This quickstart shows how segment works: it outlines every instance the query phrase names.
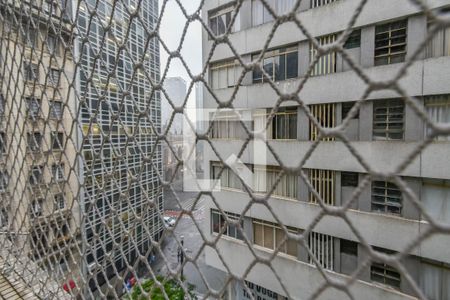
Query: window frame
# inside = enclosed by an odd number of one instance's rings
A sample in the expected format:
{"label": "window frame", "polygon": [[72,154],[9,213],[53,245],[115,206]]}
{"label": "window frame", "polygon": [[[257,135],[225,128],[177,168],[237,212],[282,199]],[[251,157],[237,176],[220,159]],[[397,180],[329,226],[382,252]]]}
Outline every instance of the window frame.
{"label": "window frame", "polygon": [[[405,130],[405,111],[406,105],[402,99],[383,99],[381,100],[375,100],[373,103],[373,128],[372,130],[373,140],[404,140]],[[394,124],[401,124],[402,129],[392,128]],[[395,111],[401,109],[402,119],[398,118],[400,112]],[[395,136],[401,134],[401,137],[397,137]],[[384,118],[380,118],[383,116],[384,114]]]}
{"label": "window frame", "polygon": [[[277,233],[281,232],[284,236],[285,234],[281,227],[274,223],[268,221],[257,219],[252,219],[253,231],[253,244],[266,249],[273,251],[277,248],[278,243],[286,237],[282,236],[280,239],[277,237]],[[278,254],[282,253],[284,255],[297,258],[299,246],[297,242],[288,238],[278,249]],[[267,248],[265,237],[266,227],[272,230],[272,246]],[[260,245],[256,240],[256,230],[257,226],[261,226],[261,232],[262,242]],[[300,233],[300,229],[292,227],[287,227],[288,232],[291,233],[296,234]],[[290,250],[294,250],[295,254]],[[289,248],[296,248],[292,249]]]}
{"label": "window frame", "polygon": [[64,147],[64,132],[54,131],[52,132],[51,133],[51,149],[54,151],[62,151]]}
{"label": "window frame", "polygon": [[[266,51],[263,56],[261,61],[263,69],[268,73],[270,77],[266,77],[262,71],[256,70],[252,70],[252,83],[255,84],[260,83],[264,83],[269,81],[269,79],[275,82],[283,81],[291,79],[299,78],[299,56],[299,49],[298,44],[294,44],[296,45],[291,45],[280,47]],[[277,73],[279,70],[275,67],[277,64],[276,60],[277,58],[279,63],[281,58],[285,61],[281,64],[278,64],[279,69],[281,65],[284,65],[283,77],[277,77]],[[288,70],[288,66],[295,63],[295,75],[289,74]],[[257,53],[252,55],[252,61],[256,61],[259,57],[261,53]],[[295,61],[291,64],[288,60],[289,55],[291,58],[295,57]],[[269,65],[271,65],[271,72],[268,72],[267,67]],[[269,64],[264,63],[267,60],[272,60]]]}
{"label": "window frame", "polygon": [[[371,184],[371,212],[398,215],[402,216],[403,202],[403,194],[400,188],[395,184],[391,182],[382,180],[374,180]],[[401,195],[397,195],[388,194],[389,190],[393,190]],[[396,203],[388,200],[392,198],[397,198],[398,200]],[[384,190],[384,193],[376,192],[376,190]],[[399,211],[395,212],[391,209],[388,208],[392,208]],[[373,207],[377,207],[379,208],[383,207],[383,209],[377,209]],[[382,198],[382,201],[377,199],[377,197]]]}
{"label": "window frame", "polygon": [[351,49],[360,48],[361,46],[361,29],[359,28],[353,30],[348,37],[343,46],[343,48],[348,50]]}
{"label": "window frame", "polygon": [[[64,107],[62,102],[60,101],[51,100],[50,102],[49,100],[50,112],[50,118],[53,119],[58,120],[62,120],[63,112]],[[59,106],[59,114],[55,113],[58,111],[56,109],[55,111],[55,106]]]}
{"label": "window frame", "polygon": [[[381,24],[375,26],[375,31],[374,62],[374,66],[388,65],[396,63],[401,63],[405,61],[407,53],[408,37],[408,18],[392,21],[387,23]],[[404,38],[404,42],[393,43],[393,40],[399,39]],[[387,41],[388,44],[386,45],[377,46],[377,44],[383,41]],[[394,49],[392,48],[403,47],[403,50],[399,51],[391,51]],[[383,54],[377,54],[377,50],[379,52],[386,49],[387,49],[387,53]],[[398,36],[393,33],[404,31],[404,34]],[[393,57],[400,57],[400,61],[393,61]],[[399,28],[394,28],[396,24],[404,26]],[[387,33],[387,38],[380,38]],[[383,61],[386,57],[387,61]]]}
{"label": "window frame", "polygon": [[[337,54],[335,50],[331,52],[326,54],[320,57],[314,66],[310,73],[311,76],[320,76],[337,73]],[[316,39],[319,45],[322,46],[328,45],[334,43],[337,39],[339,34],[332,34],[316,37]],[[314,45],[310,41],[310,52],[309,63],[311,64],[315,59],[318,54],[318,52]]]}
{"label": "window frame", "polygon": [[[208,14],[208,24],[209,28],[215,37],[220,36],[226,33],[231,23],[234,11],[236,6],[235,4],[231,4],[224,7],[212,10]],[[231,29],[230,28],[230,33],[239,31],[240,27],[239,12],[238,12],[234,22]],[[219,30],[219,21],[222,16],[225,16],[225,26],[223,29],[223,33],[222,30]],[[216,22],[216,28],[212,27],[212,22]]]}
{"label": "window frame", "polygon": [[[240,240],[244,239],[242,234],[237,225],[231,224],[226,222],[226,220],[218,209],[210,209],[211,225],[211,234],[219,234],[223,229],[222,235],[232,238]],[[238,221],[241,215],[225,211],[224,212],[229,220]],[[244,231],[244,224],[243,219],[239,222],[242,231]],[[216,215],[218,219],[218,224],[215,224],[214,220]],[[223,230],[224,225],[227,227]],[[234,229],[234,235],[232,232]],[[218,225],[218,228],[215,226]]]}
{"label": "window frame", "polygon": [[[27,144],[27,148],[31,153],[35,153],[40,151],[42,146],[43,134],[40,132],[28,132],[27,135],[27,140],[28,138]],[[35,138],[38,137],[38,139]]]}

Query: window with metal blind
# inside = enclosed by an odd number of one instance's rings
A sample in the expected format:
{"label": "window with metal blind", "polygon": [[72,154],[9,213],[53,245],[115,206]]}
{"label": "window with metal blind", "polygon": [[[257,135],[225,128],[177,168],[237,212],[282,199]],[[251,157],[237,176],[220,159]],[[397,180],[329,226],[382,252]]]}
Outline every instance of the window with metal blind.
{"label": "window with metal blind", "polygon": [[[440,29],[436,32],[428,43],[425,49],[425,57],[428,58],[446,56],[450,56],[450,27]],[[432,21],[428,21],[428,30],[429,34],[434,25],[435,25]]]}
{"label": "window with metal blind", "polygon": [[[253,83],[256,83],[268,81],[269,77],[273,81],[280,81],[292,78],[298,77],[298,46],[291,46],[268,51],[264,53],[263,62],[262,60],[264,70],[267,74],[268,78],[261,71],[257,70],[253,70]],[[259,54],[255,54],[251,57],[254,62],[259,56]]]}
{"label": "window with metal blind", "polygon": [[[310,111],[322,128],[332,128],[336,125],[335,108],[336,107],[335,103],[331,103],[327,104],[318,104],[310,106]],[[310,140],[313,141],[319,139],[320,132],[318,127],[316,127],[314,123],[310,120]],[[320,140],[327,141],[334,141],[334,137],[325,137]]]}
{"label": "window with metal blind", "polygon": [[398,186],[393,183],[385,181],[372,181],[372,189],[371,210],[377,212],[389,213],[396,214],[401,214],[402,206],[402,193]]}
{"label": "window with metal blind", "polygon": [[31,152],[37,152],[41,150],[42,138],[42,134],[38,132],[35,132],[31,133],[27,133],[27,138],[28,150]]}
{"label": "window with metal blind", "polygon": [[27,109],[27,113],[29,118],[34,119],[38,118],[40,116],[41,106],[41,100],[33,97],[29,97],[27,98],[26,99]]}
{"label": "window with metal blind", "polygon": [[419,285],[421,289],[427,298],[431,300],[446,299],[450,299],[450,267],[448,264],[440,263],[426,260],[423,260],[420,265],[420,278]]}
{"label": "window with metal blind", "polygon": [[373,140],[402,140],[404,137],[404,115],[405,105],[402,100],[392,99],[384,100],[374,101],[373,106]]}
{"label": "window with metal blind", "polygon": [[288,198],[297,199],[298,189],[298,176],[293,174],[283,174],[281,178],[277,184],[277,180],[282,170],[279,166],[269,166],[255,165],[253,168],[253,188],[255,192],[266,193],[272,190],[272,196],[276,196]]}
{"label": "window with metal blind", "polygon": [[[256,26],[262,24],[272,21],[274,19],[272,15],[264,4],[259,0],[252,0],[252,26]],[[290,12],[293,8],[296,2],[295,0],[266,0],[266,2],[273,10],[277,15],[281,15]]]}
{"label": "window with metal blind", "polygon": [[376,26],[375,31],[375,47],[374,62],[375,66],[382,65],[404,62],[405,60],[407,49],[407,20],[402,20],[400,21],[392,22],[390,23]]}
{"label": "window with metal blind", "polygon": [[211,165],[211,178],[215,180],[220,180],[220,187],[222,188],[226,188],[237,189],[242,190],[243,188],[242,183],[238,175],[234,173],[231,169],[218,162],[212,162]]}
{"label": "window with metal blind", "polygon": [[0,213],[0,227],[3,228],[7,226],[8,226],[9,222],[8,211],[6,208],[2,207]]}
{"label": "window with metal blind", "polygon": [[54,196],[54,204],[55,210],[61,210],[65,208],[66,206],[66,202],[65,197],[63,193],[59,193]]}
{"label": "window with metal blind", "polygon": [[313,8],[323,6],[334,2],[338,0],[310,0],[310,8]]}
{"label": "window with metal blind", "polygon": [[29,181],[31,185],[35,185],[43,182],[43,166],[33,166],[30,172]]}
{"label": "window with metal blind", "polygon": [[[297,257],[298,253],[298,245],[296,241],[289,239],[285,242],[282,241],[286,238],[286,235],[282,229],[277,224],[263,220],[253,219],[253,232],[254,244],[269,249],[274,250],[278,248],[278,251],[292,256]],[[299,233],[299,229],[288,227],[288,232],[295,234]]]}
{"label": "window with metal blind", "polygon": [[[310,232],[308,239],[308,246],[313,255],[317,260],[321,267],[328,270],[334,270],[334,238],[331,236],[314,232]],[[309,263],[314,264],[312,257],[310,255],[309,259]]]}
{"label": "window with metal blind", "polygon": [[[315,64],[311,72],[311,76],[315,76],[329,74],[336,72],[336,52],[333,51],[328,53],[321,56]],[[317,38],[317,41],[321,47],[335,42],[337,38],[336,33],[331,35],[323,36]],[[318,51],[312,43],[310,43],[310,63],[314,62],[318,55]]]}
{"label": "window with metal blind", "polygon": [[[372,261],[370,269],[370,274],[371,280],[380,283],[396,288],[400,288],[401,276],[399,272],[393,267],[383,262]],[[373,250],[389,255],[396,253],[394,251],[382,248],[377,247],[373,247]]]}
{"label": "window with metal blind", "polygon": [[[335,186],[335,171],[329,170],[309,169],[309,180],[311,184],[314,189],[319,195],[324,202],[324,204],[331,205],[335,205],[335,194],[334,190]],[[309,201],[313,203],[318,203],[318,200],[311,190],[309,192]]]}
{"label": "window with metal blind", "polygon": [[24,62],[24,76],[26,81],[38,81],[39,79],[39,70],[38,65],[34,64],[30,62],[26,62],[25,64]]}
{"label": "window with metal blind", "polygon": [[[261,131],[266,132],[266,139],[283,140],[293,140],[297,139],[297,107],[283,107],[278,109],[277,113],[271,114],[272,109],[267,109],[265,113],[263,110],[259,110],[253,113],[254,127],[254,131]],[[271,122],[267,125],[268,119],[272,116]]]}
{"label": "window with metal blind", "polygon": [[[428,96],[424,98],[424,102],[426,111],[429,118],[436,124],[446,125],[450,124],[450,95],[449,94],[445,95]],[[450,136],[442,135],[435,137],[435,140],[442,141],[450,141]],[[432,130],[429,126],[425,126],[425,135],[427,136],[431,134]]]}
{"label": "window with metal blind", "polygon": [[236,86],[237,82],[242,70],[239,66],[237,60],[232,59],[232,60],[223,61],[223,62],[214,63],[210,65],[210,84],[213,89],[220,89],[225,88],[232,87]]}
{"label": "window with metal blind", "polygon": [[38,39],[39,31],[30,24],[23,24],[22,40],[26,46],[33,48],[37,47],[37,43]]}
{"label": "window with metal blind", "polygon": [[51,140],[52,150],[62,150],[64,146],[64,134],[61,132],[52,132],[51,135]]}
{"label": "window with metal blind", "polygon": [[64,165],[62,164],[55,164],[53,165],[52,166],[52,173],[54,181],[56,181],[56,182],[64,180]]}
{"label": "window with metal blind", "polygon": [[344,48],[347,49],[351,49],[360,47],[361,41],[361,29],[356,29],[351,32],[351,33],[344,44]]}
{"label": "window with metal blind", "polygon": [[[209,13],[209,26],[214,35],[217,36],[225,34],[232,21],[233,12],[236,6],[232,5]],[[237,15],[233,24],[233,27],[231,28],[231,32],[240,31],[240,20],[239,15]]]}
{"label": "window with metal blind", "polygon": [[[211,228],[212,232],[218,234],[222,232],[222,234],[230,237],[242,240],[243,236],[241,232],[236,224],[226,222],[225,217],[221,214],[219,210],[211,209]],[[231,221],[239,222],[240,215],[228,212],[224,212],[227,218]],[[243,220],[241,220],[240,223],[241,230],[243,230],[244,226]]]}
{"label": "window with metal blind", "polygon": [[244,121],[234,112],[227,113],[223,112],[222,113],[215,115],[211,117],[212,121],[211,137],[215,139],[239,139],[244,140],[248,138],[248,135],[245,130],[246,126],[248,130],[252,130],[252,123],[248,121]]}
{"label": "window with metal blind", "polygon": [[62,118],[62,102],[56,101],[50,101],[50,117],[53,119],[61,120]]}

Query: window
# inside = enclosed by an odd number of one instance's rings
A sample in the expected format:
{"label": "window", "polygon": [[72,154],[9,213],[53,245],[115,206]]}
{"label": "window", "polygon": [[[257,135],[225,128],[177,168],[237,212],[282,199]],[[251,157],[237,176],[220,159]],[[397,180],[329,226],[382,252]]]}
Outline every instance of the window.
{"label": "window", "polygon": [[42,210],[43,203],[43,199],[39,199],[31,202],[30,208],[30,212],[32,217],[37,217],[42,216],[43,208]]}
{"label": "window", "polygon": [[[309,180],[314,189],[319,195],[324,202],[324,204],[331,205],[335,205],[335,195],[334,191],[335,183],[335,171],[329,170],[309,169]],[[313,203],[318,203],[318,200],[311,190],[309,192],[309,201]]]}
{"label": "window", "polygon": [[51,54],[55,55],[59,55],[60,53],[60,45],[58,37],[52,34],[48,34],[46,42],[47,44],[48,52]]}
{"label": "window", "polygon": [[212,129],[211,134],[212,138],[221,139],[247,139],[248,135],[245,130],[244,125],[246,126],[248,130],[252,130],[252,124],[247,121],[241,120],[240,116],[235,112],[222,112],[212,116]]}
{"label": "window", "polygon": [[403,62],[405,61],[407,40],[407,20],[403,20],[394,22],[377,26],[376,25],[375,32],[375,60],[374,62],[375,66],[397,63]]}
{"label": "window", "polygon": [[357,269],[358,263],[358,244],[355,242],[343,239],[340,239],[340,271],[341,273],[350,275],[351,274]]}
{"label": "window", "polygon": [[[342,119],[346,118],[348,114],[349,114],[351,109],[353,108],[356,103],[357,102],[343,102],[342,105],[342,112],[341,110],[342,115]],[[358,119],[359,117],[359,110],[353,117],[353,119]]]}
{"label": "window", "polygon": [[[325,269],[334,270],[334,238],[331,236],[314,232],[310,232],[308,240],[308,247],[315,257],[320,265]],[[313,258],[309,257],[309,263],[314,264]]]}
{"label": "window", "polygon": [[[211,30],[215,36],[218,36],[226,33],[229,26],[230,26],[233,16],[234,6],[229,6],[220,10],[210,13],[209,18],[209,25]],[[240,31],[240,19],[239,14],[235,18],[234,24],[232,29],[231,27],[231,32]]]}
{"label": "window", "polygon": [[210,69],[210,73],[211,85],[213,89],[218,89],[232,87],[236,85],[242,69],[238,65],[237,60],[227,60],[227,61],[211,64]]}
{"label": "window", "polygon": [[359,48],[360,47],[361,39],[361,29],[357,29],[353,30],[347,39],[344,45],[344,48],[347,49]]}
{"label": "window", "polygon": [[437,180],[427,179],[424,180],[421,192],[422,192],[421,199],[425,210],[435,221],[439,221],[443,222],[450,223],[450,180]]}
{"label": "window", "polygon": [[57,69],[50,69],[50,72],[48,74],[49,84],[53,86],[58,86],[59,82],[60,75],[60,71]]}
{"label": "window", "polygon": [[[252,0],[252,25],[255,26],[269,22],[275,18],[271,15],[269,11],[260,0]],[[295,0],[266,0],[266,1],[278,16],[284,14],[291,12],[296,2]]]}
{"label": "window", "polygon": [[29,97],[31,98],[26,98],[27,107],[28,117],[32,119],[35,119],[39,117],[40,115],[41,103],[40,99],[35,98],[33,97]]}
{"label": "window", "polygon": [[9,179],[8,173],[5,171],[0,171],[0,191],[4,192],[5,191],[6,191],[8,185]]}
{"label": "window", "polygon": [[64,180],[64,165],[62,164],[56,164],[52,166],[52,173],[53,179],[56,183],[57,182]]}
{"label": "window", "polygon": [[371,207],[372,211],[378,212],[398,214],[401,214],[402,204],[402,193],[400,189],[393,183],[385,181],[372,181],[372,194]]}
{"label": "window", "polygon": [[6,137],[4,132],[0,132],[0,154],[5,154],[6,152]]}
{"label": "window", "polygon": [[38,65],[31,63],[25,63],[24,66],[24,76],[26,81],[38,81],[39,77],[39,70]]}
{"label": "window", "polygon": [[279,166],[262,166],[254,165],[253,182],[253,188],[255,192],[266,193],[271,191],[273,196],[277,196],[295,199],[297,198],[298,188],[298,176],[291,174],[283,174],[279,182],[277,184],[277,180],[282,170]]}
{"label": "window", "polygon": [[447,265],[436,263],[422,261],[420,268],[420,287],[428,300],[450,299],[450,267]]}
{"label": "window", "polygon": [[[335,103],[331,103],[327,104],[318,104],[310,106],[310,111],[322,128],[333,128],[336,124],[335,125],[336,120],[335,115]],[[310,120],[310,141],[318,140],[320,132],[318,127]],[[334,141],[334,137],[325,137],[321,139],[324,141]]]}
{"label": "window", "polygon": [[52,150],[62,150],[64,145],[64,134],[60,132],[52,132],[51,135]]}
{"label": "window", "polygon": [[311,1],[310,3],[310,7],[313,8],[326,5],[336,1],[338,0],[309,0]]}
{"label": "window", "polygon": [[37,40],[39,32],[39,31],[32,27],[25,24],[24,26],[23,39],[24,42],[26,46],[33,48],[35,48],[37,45]]}
{"label": "window", "polygon": [[[436,32],[430,41],[425,49],[425,56],[426,58],[446,56],[450,56],[450,27],[445,27],[447,28],[442,28]],[[430,33],[435,23],[428,21],[428,33]]]}
{"label": "window", "polygon": [[[263,62],[263,68],[271,80],[275,81],[279,81],[298,77],[298,46],[292,46],[294,47],[289,47],[268,51],[264,53]],[[257,83],[267,81],[269,78],[264,77],[262,72],[258,70],[253,70],[253,83]],[[256,54],[252,56],[252,60],[256,60],[260,54]]]}
{"label": "window", "polygon": [[[297,243],[296,241],[289,239],[283,243],[283,241],[286,237],[286,235],[282,229],[276,224],[267,221],[254,219],[253,222],[254,240],[254,244],[255,244],[268,249],[274,250],[279,247],[279,251],[295,257],[297,257],[298,252]],[[300,231],[294,228],[288,228],[288,232],[296,234]]]}
{"label": "window", "polygon": [[[211,165],[211,171],[212,179],[218,180],[220,179],[220,187],[225,188],[239,189],[242,190],[243,188],[242,183],[238,175],[235,174],[230,168],[226,167],[225,167],[220,163],[213,162]],[[221,171],[222,171],[220,178],[219,176],[219,175]],[[222,170],[224,167],[223,172]]]}
{"label": "window", "polygon": [[[211,208],[211,224],[212,232],[219,234],[223,229],[223,234],[234,238],[242,240],[243,238],[241,232],[238,228],[236,224],[227,223],[225,217],[217,210]],[[240,216],[233,213],[225,212],[225,213],[230,221],[234,221],[238,222]],[[244,225],[241,219],[240,225],[242,231]]]}
{"label": "window", "polygon": [[5,108],[5,99],[3,95],[4,94],[0,94],[0,117],[4,116]]}
{"label": "window", "polygon": [[[425,97],[425,107],[427,114],[431,121],[437,123],[446,124],[450,124],[450,95],[439,95],[435,96],[429,96]],[[435,138],[436,140],[441,141],[450,141],[450,136],[446,135],[442,135]],[[431,134],[432,130],[426,126],[425,131],[426,136]]]}
{"label": "window", "polygon": [[43,182],[43,167],[41,166],[33,166],[31,171],[30,174],[29,181],[31,185],[35,185]]}
{"label": "window", "polygon": [[[279,139],[284,140],[293,139],[297,139],[297,107],[284,107],[279,109],[273,116],[272,120],[267,129],[267,139]],[[266,128],[267,122],[267,118],[269,118],[272,110],[267,108],[267,114],[259,115],[261,114],[254,114],[255,126],[255,130],[261,130]]]}
{"label": "window", "polygon": [[358,185],[358,173],[352,172],[341,172],[341,185],[344,187],[357,187]]}
{"label": "window", "polygon": [[374,140],[402,140],[404,132],[404,102],[401,100],[389,99],[391,100],[383,100],[375,101],[373,105],[373,136]]}
{"label": "window", "polygon": [[57,3],[55,1],[51,0],[43,0],[42,5],[43,10],[47,13],[55,14],[57,9]]}
{"label": "window", "polygon": [[66,207],[66,203],[65,199],[64,194],[60,193],[58,194],[56,194],[54,198],[55,202],[55,209],[57,210],[61,210],[65,208]]}
{"label": "window", "polygon": [[27,133],[28,149],[32,152],[36,152],[40,151],[42,142],[42,134],[38,132],[33,132],[35,133]]}
{"label": "window", "polygon": [[8,226],[9,221],[8,212],[6,208],[2,207],[0,213],[0,227],[3,228],[7,226]]}
{"label": "window", "polygon": [[61,120],[62,118],[62,103],[58,101],[50,101],[50,117],[53,119]]}
{"label": "window", "polygon": [[[372,281],[381,283],[396,288],[400,288],[401,276],[399,272],[393,267],[382,262],[372,262],[370,269],[370,277]],[[381,252],[387,254],[393,254],[394,252],[390,250],[374,247],[373,247],[375,251]]]}
{"label": "window", "polygon": [[[319,58],[314,67],[311,73],[311,76],[315,76],[329,74],[336,72],[336,52],[332,51],[331,53],[325,54]],[[317,38],[317,41],[321,47],[332,43],[336,41],[337,35],[333,33],[333,35],[322,36]],[[317,50],[311,42],[310,45],[310,63],[312,63],[316,58],[318,54]]]}

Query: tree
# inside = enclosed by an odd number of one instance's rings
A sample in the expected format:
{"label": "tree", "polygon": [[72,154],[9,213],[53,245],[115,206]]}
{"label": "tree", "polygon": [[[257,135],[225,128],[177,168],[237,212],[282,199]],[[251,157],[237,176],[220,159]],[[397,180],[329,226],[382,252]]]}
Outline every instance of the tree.
{"label": "tree", "polygon": [[[150,279],[145,281],[140,284],[141,285],[137,284],[132,288],[130,300],[145,300],[149,299],[154,300],[164,300],[165,298],[163,293],[160,287],[155,284],[155,280]],[[166,279],[160,275],[155,278],[163,285],[165,292],[170,300],[185,300],[185,292],[179,283],[179,282],[173,279]],[[194,286],[190,284],[186,283],[186,285],[189,294],[192,299],[196,299],[193,293]],[[142,290],[149,294],[148,298],[144,295]]]}

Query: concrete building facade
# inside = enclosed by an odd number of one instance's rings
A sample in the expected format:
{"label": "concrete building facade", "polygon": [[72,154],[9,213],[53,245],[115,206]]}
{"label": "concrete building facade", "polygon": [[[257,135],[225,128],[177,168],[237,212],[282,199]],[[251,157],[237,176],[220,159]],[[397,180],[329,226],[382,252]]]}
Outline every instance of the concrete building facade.
{"label": "concrete building facade", "polygon": [[[239,159],[252,171],[252,189],[256,196],[272,191],[272,196],[268,200],[272,213],[264,205],[255,203],[248,208],[250,198],[238,176],[221,162],[240,152],[248,136],[240,122],[226,114],[213,121],[209,135],[214,146],[204,148],[204,164],[205,178],[220,179],[221,192],[214,192],[214,201],[210,201],[204,230],[216,239],[225,221],[217,206],[226,213],[229,220],[241,221],[241,227],[257,256],[269,257],[275,249],[280,250],[271,263],[272,269],[261,263],[256,264],[246,276],[246,290],[239,281],[231,284],[227,294],[232,299],[249,299],[248,290],[255,296],[283,300],[288,294],[294,299],[306,299],[326,281],[315,265],[319,264],[330,278],[343,281],[354,275],[357,279],[349,288],[356,299],[410,299],[417,296],[409,279],[397,267],[372,259],[348,222],[339,217],[322,215],[305,240],[309,250],[288,238],[278,224],[280,219],[290,233],[298,234],[309,227],[322,211],[311,188],[330,206],[349,206],[346,217],[376,252],[389,254],[403,252],[414,239],[430,227],[427,216],[448,225],[450,221],[450,145],[448,136],[437,136],[400,171],[401,179],[419,199],[400,191],[397,181],[367,175],[376,171],[393,172],[431,134],[425,119],[419,116],[399,92],[392,89],[379,89],[366,94],[368,85],[349,65],[341,54],[331,52],[317,59],[316,50],[302,31],[292,22],[281,24],[270,37],[275,22],[259,0],[244,0],[227,38],[245,63],[257,60],[269,36],[271,40],[261,62],[278,90],[286,93],[295,91],[307,73],[311,74],[298,95],[321,126],[331,128],[346,122],[345,136],[366,164],[362,163],[339,138],[323,138],[304,110],[294,101],[283,102],[266,129],[266,136],[277,157],[267,152],[267,163],[262,165],[255,162],[253,141],[246,145]],[[367,1],[343,47],[358,69],[373,80],[387,80],[395,78],[413,56],[418,55],[397,82],[402,90],[414,99],[433,122],[448,124],[450,120],[450,44],[450,28],[441,28],[419,53],[419,48],[434,24],[410,1]],[[229,46],[225,44],[216,45],[204,29],[203,36],[204,65],[208,65],[209,88],[204,88],[204,109],[217,109],[217,101],[228,102],[233,95],[233,108],[254,119],[246,124],[249,130],[261,130],[279,97],[262,72],[250,71],[241,77],[243,69]],[[450,277],[449,235],[433,235],[412,248],[401,263],[424,295],[431,299],[445,299],[450,297],[449,283]],[[355,0],[301,1],[297,17],[321,46],[335,41],[344,30],[360,2]],[[226,272],[225,263],[235,276],[242,276],[255,257],[236,226],[228,224],[220,237],[217,250],[206,247],[206,263]],[[224,33],[238,5],[234,1],[217,0],[205,2],[202,18],[216,36]],[[304,164],[301,174],[283,173],[279,163],[286,167],[297,167],[318,138],[322,139]],[[444,16],[448,14],[449,1],[432,0],[427,2],[433,11]],[[295,1],[269,1],[278,15],[290,10]],[[342,291],[328,287],[321,295],[321,299],[338,299],[347,297]]]}
{"label": "concrete building facade", "polygon": [[[156,133],[161,131],[161,110],[160,91],[151,88],[160,79],[159,58],[159,44],[156,38],[151,37],[149,31],[153,30],[158,16],[158,1],[141,1],[135,0],[117,1],[102,0],[81,2],[77,19],[77,24],[80,34],[78,42],[81,60],[80,76],[81,98],[82,151],[84,164],[81,171],[84,181],[83,201],[86,218],[83,225],[84,245],[88,277],[91,287],[95,289],[102,285],[106,279],[118,274],[128,266],[135,266],[136,260],[139,256],[149,257],[151,250],[151,242],[159,240],[163,229],[161,214],[163,207],[160,180],[162,173],[161,143],[156,143]],[[138,8],[139,18],[134,18],[129,15]],[[96,17],[92,17],[91,11],[96,11]]]}
{"label": "concrete building facade", "polygon": [[42,268],[53,272],[58,285],[61,284],[61,275],[71,271],[74,276],[79,275],[79,270],[76,266],[76,261],[79,257],[77,250],[80,234],[79,202],[75,200],[78,195],[79,183],[76,173],[76,135],[72,127],[75,119],[75,93],[71,86],[75,71],[71,47],[73,38],[69,23],[70,6],[50,5],[46,2],[9,1],[1,6],[2,15],[0,51],[1,60],[0,99],[0,153],[0,205],[1,209],[0,218],[2,246],[10,245],[19,256],[32,259],[34,268]]}

